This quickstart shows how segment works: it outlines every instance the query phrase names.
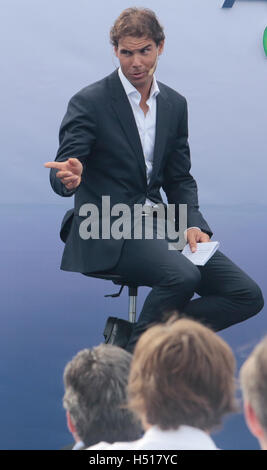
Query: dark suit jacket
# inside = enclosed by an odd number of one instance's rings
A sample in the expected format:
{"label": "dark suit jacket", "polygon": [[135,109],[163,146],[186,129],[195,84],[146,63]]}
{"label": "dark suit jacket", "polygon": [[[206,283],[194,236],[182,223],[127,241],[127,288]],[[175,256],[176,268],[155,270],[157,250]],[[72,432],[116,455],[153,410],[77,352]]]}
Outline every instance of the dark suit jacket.
{"label": "dark suit jacket", "polygon": [[[120,256],[124,240],[106,239],[93,239],[83,240],[79,234],[79,226],[84,217],[79,216],[80,207],[86,203],[94,203],[99,209],[101,219],[101,196],[110,195],[111,206],[122,202],[132,208],[134,204],[144,204],[147,197],[156,203],[163,202],[160,192],[161,187],[165,192],[169,204],[188,204],[188,227],[197,226],[212,236],[211,230],[199,210],[196,182],[190,173],[190,153],[188,143],[188,125],[186,100],[180,94],[162,83],[158,82],[160,92],[157,96],[156,132],[153,169],[149,184],[147,184],[146,169],[141,142],[131,106],[116,70],[105,78],[83,89],[73,96],[69,103],[67,111],[60,128],[59,140],[60,144],[55,161],[63,161],[71,157],[78,158],[83,164],[82,182],[76,190],[69,192],[56,176],[57,170],[51,168],[50,177],[51,184],[55,192],[62,196],[69,196],[75,193],[74,211],[67,211],[61,229],[61,237],[66,242],[61,265],[62,270],[90,273],[102,271],[112,271]],[[176,226],[178,228],[178,207],[177,205]]]}

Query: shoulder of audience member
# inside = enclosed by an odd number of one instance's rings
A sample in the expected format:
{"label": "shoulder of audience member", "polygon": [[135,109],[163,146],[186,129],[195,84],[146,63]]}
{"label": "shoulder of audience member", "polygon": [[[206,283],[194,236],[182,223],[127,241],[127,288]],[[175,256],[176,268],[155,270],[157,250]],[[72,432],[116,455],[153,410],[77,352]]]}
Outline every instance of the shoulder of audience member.
{"label": "shoulder of audience member", "polygon": [[117,442],[113,444],[112,444],[105,442],[101,442],[97,444],[86,449],[84,450],[121,450],[125,449],[125,450],[129,449],[133,443],[134,442]]}
{"label": "shoulder of audience member", "polygon": [[84,450],[103,450],[109,447],[111,444],[107,442],[103,441],[101,442],[99,442],[99,443],[89,447]]}

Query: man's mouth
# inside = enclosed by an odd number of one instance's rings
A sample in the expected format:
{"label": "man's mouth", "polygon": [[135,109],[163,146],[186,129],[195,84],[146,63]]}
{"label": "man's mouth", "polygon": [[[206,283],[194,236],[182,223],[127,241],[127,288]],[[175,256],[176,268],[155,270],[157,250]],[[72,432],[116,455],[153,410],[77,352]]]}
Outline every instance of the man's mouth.
{"label": "man's mouth", "polygon": [[145,74],[145,72],[137,72],[139,73],[134,73],[131,75],[135,78],[140,79],[138,78],[143,78],[143,77]]}

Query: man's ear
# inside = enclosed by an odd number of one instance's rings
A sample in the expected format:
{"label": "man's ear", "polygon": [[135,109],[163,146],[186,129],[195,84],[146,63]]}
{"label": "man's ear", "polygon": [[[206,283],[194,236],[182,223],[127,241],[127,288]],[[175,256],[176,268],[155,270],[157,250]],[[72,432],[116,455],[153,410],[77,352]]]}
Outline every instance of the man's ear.
{"label": "man's ear", "polygon": [[71,418],[69,411],[67,410],[66,412],[67,424],[69,431],[73,434],[77,433],[76,428]]}
{"label": "man's ear", "polygon": [[118,56],[118,47],[116,46],[114,46],[114,53],[116,56],[117,58]]}
{"label": "man's ear", "polygon": [[158,46],[158,55],[161,55],[164,49],[165,40],[164,40],[160,41],[160,42]]}
{"label": "man's ear", "polygon": [[262,429],[261,425],[256,415],[254,410],[249,402],[245,401],[244,406],[244,411],[246,420],[248,427],[253,435],[259,439],[265,438],[264,437],[264,433]]}

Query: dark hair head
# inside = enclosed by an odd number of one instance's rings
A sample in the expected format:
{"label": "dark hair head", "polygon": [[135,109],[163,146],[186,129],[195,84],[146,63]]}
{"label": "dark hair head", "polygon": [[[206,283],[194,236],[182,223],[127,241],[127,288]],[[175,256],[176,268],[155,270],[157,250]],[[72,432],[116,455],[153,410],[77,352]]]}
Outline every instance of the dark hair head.
{"label": "dark hair head", "polygon": [[138,38],[143,37],[151,38],[156,44],[157,47],[161,41],[165,39],[163,28],[160,24],[154,12],[147,8],[140,8],[132,7],[124,10],[117,19],[111,29],[110,34],[110,40],[113,46],[118,47],[119,41],[122,38],[127,36],[138,37]]}

